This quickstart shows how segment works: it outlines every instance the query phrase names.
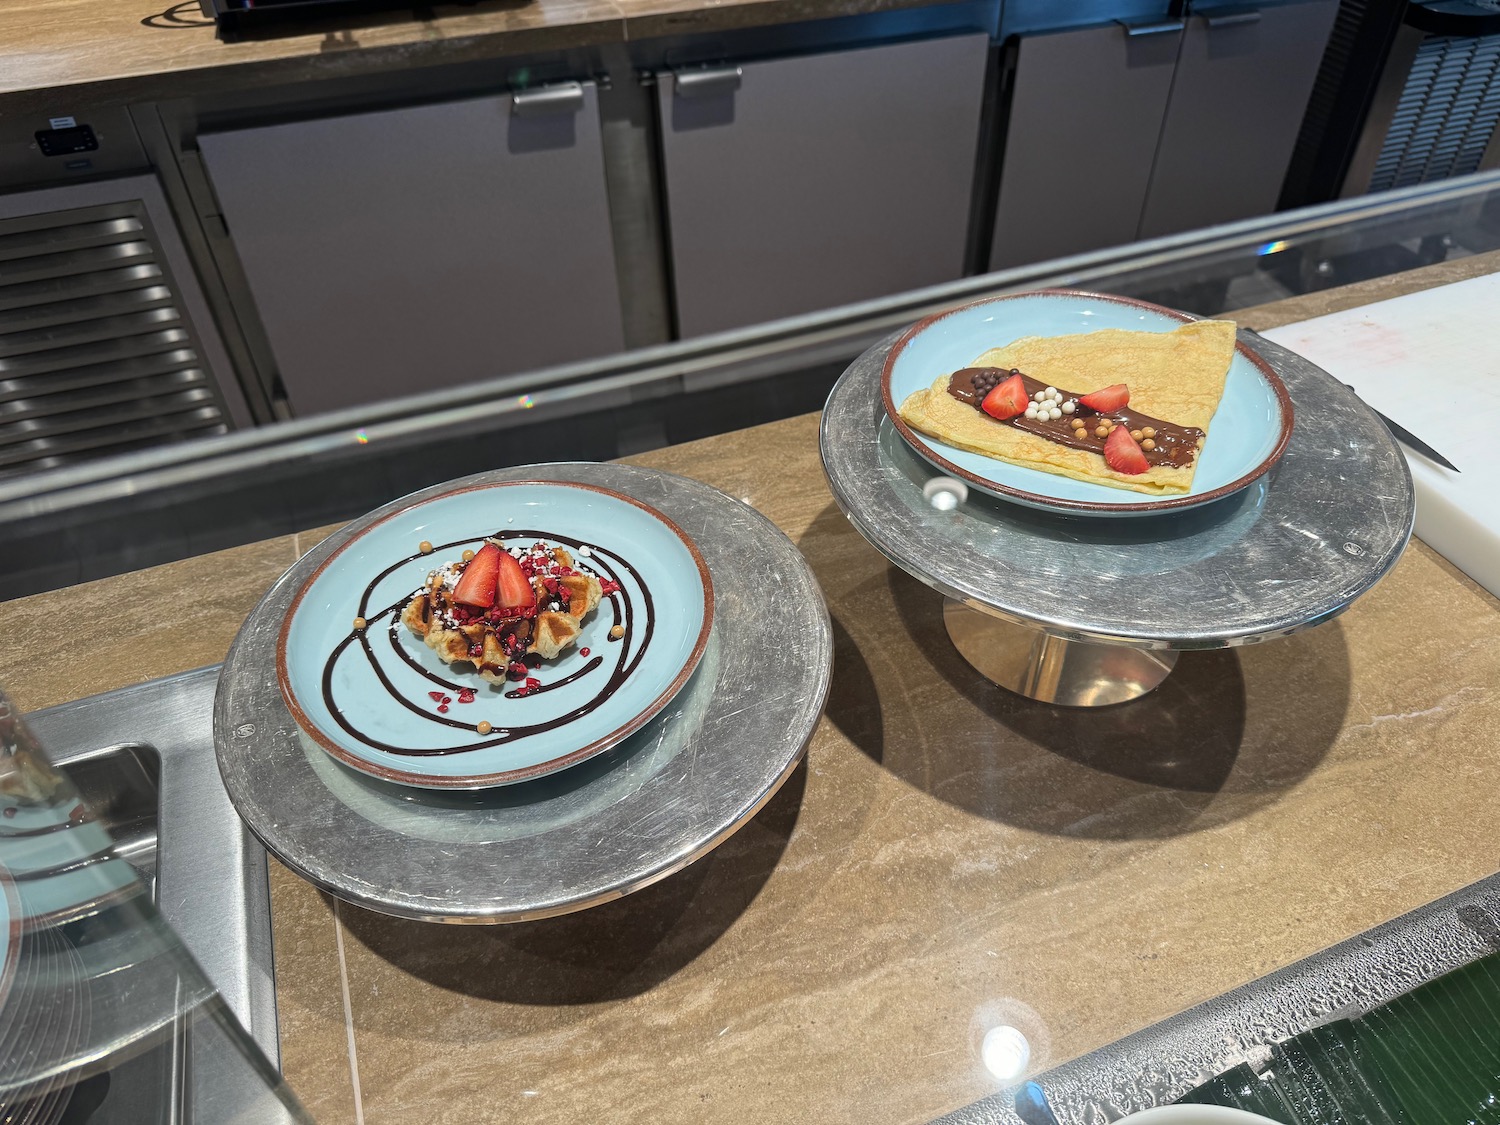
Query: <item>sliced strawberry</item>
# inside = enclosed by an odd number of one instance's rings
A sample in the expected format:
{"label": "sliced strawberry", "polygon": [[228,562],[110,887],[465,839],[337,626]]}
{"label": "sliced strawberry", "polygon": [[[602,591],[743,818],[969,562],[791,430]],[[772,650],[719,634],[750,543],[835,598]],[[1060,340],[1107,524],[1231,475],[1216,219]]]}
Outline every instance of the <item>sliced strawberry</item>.
{"label": "sliced strawberry", "polygon": [[530,608],[535,604],[535,593],[519,561],[505,551],[499,551],[497,580],[495,587],[498,593],[498,605],[506,611]]}
{"label": "sliced strawberry", "polygon": [[1150,466],[1144,453],[1124,425],[1115,428],[1109,435],[1104,444],[1103,453],[1104,460],[1109,467],[1117,472],[1133,475],[1147,472]]}
{"label": "sliced strawberry", "polygon": [[465,605],[487,608],[495,603],[498,575],[501,557],[507,554],[496,545],[486,542],[465,567],[453,594],[454,600]]}
{"label": "sliced strawberry", "polygon": [[1022,414],[1026,411],[1029,400],[1022,375],[1016,374],[995,386],[982,401],[981,408],[988,415],[1002,421],[1010,419]]}
{"label": "sliced strawberry", "polygon": [[1111,413],[1125,406],[1129,400],[1129,389],[1125,383],[1113,385],[1080,397],[1078,401],[1083,405],[1103,414]]}

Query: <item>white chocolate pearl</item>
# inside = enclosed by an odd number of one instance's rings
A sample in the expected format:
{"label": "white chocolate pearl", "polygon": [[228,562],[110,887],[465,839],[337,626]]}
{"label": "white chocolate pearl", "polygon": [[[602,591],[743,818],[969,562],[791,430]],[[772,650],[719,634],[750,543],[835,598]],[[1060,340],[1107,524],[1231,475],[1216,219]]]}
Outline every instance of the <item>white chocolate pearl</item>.
{"label": "white chocolate pearl", "polygon": [[1054,408],[1049,411],[1049,416],[1050,420],[1057,420],[1062,417],[1062,413],[1060,409]]}
{"label": "white chocolate pearl", "polygon": [[1034,405],[1026,407],[1025,416],[1030,419],[1036,419],[1039,415],[1038,408]]}
{"label": "white chocolate pearl", "polygon": [[1058,391],[1055,387],[1047,386],[1044,391],[1045,396],[1049,399],[1056,399],[1060,396]]}
{"label": "white chocolate pearl", "polygon": [[1069,400],[1062,403],[1061,408],[1060,408],[1063,414],[1072,415],[1076,409],[1076,400]]}
{"label": "white chocolate pearl", "polygon": [[1045,391],[1038,391],[1034,393],[1033,397],[1035,401],[1039,402],[1043,401],[1045,395]]}

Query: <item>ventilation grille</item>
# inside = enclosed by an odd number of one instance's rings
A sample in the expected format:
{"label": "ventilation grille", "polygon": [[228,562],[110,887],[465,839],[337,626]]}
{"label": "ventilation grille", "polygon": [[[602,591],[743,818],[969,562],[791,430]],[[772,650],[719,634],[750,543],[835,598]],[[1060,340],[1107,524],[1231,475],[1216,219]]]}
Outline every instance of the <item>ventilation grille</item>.
{"label": "ventilation grille", "polygon": [[120,203],[0,221],[0,478],[187,438],[228,431],[227,412],[203,360],[195,335],[179,309],[171,277],[140,203]]}
{"label": "ventilation grille", "polygon": [[1371,192],[1448,178],[1476,170],[1500,116],[1500,34],[1474,37],[1433,36],[1419,47],[1370,181]]}

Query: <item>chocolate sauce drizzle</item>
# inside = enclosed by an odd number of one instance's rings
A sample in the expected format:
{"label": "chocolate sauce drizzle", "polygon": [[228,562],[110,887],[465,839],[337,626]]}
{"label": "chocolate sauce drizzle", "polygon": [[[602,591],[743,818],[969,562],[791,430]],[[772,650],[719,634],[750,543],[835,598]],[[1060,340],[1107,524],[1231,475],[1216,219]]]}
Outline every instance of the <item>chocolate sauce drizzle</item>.
{"label": "chocolate sauce drizzle", "polygon": [[[1155,449],[1142,451],[1149,465],[1181,468],[1193,464],[1199,452],[1198,441],[1206,435],[1204,431],[1153,418],[1127,406],[1108,412],[1099,412],[1079,403],[1074,415],[1066,415],[1057,420],[1030,419],[1022,415],[997,424],[1008,425],[1064,446],[1102,454],[1104,440],[1094,436],[1092,425],[1086,426],[1081,437],[1071,425],[1070,417],[1079,417],[1088,421],[1101,417],[1107,418],[1129,430],[1138,430],[1149,426],[1155,429]],[[982,398],[975,385],[975,377],[988,371],[997,371],[1003,380],[1011,375],[1010,371],[992,368],[965,368],[951,374],[947,391],[951,396],[982,411]],[[1029,398],[1047,385],[1020,372]],[[1080,398],[1080,393],[1059,388],[1063,401]]]}
{"label": "chocolate sauce drizzle", "polygon": [[[353,630],[336,645],[324,666],[321,679],[324,702],[330,714],[347,735],[374,749],[406,756],[441,756],[504,744],[556,729],[601,707],[639,665],[651,641],[655,619],[653,598],[639,572],[626,559],[593,545],[588,567],[620,587],[600,600],[610,605],[614,623],[624,627],[627,638],[636,638],[636,607],[618,571],[628,572],[641,594],[639,645],[620,644],[609,676],[588,700],[564,714],[544,722],[504,727],[496,724],[490,735],[468,745],[430,749],[395,746],[361,731],[334,697],[332,678],[336,664],[355,642],[388,694],[409,711],[432,723],[478,734],[475,724],[433,712],[405,697],[392,682],[370,639],[378,622],[389,617],[390,624],[384,635],[396,657],[425,679],[455,694],[472,684],[461,684],[428,670],[405,648],[408,638],[400,623],[401,613],[421,588],[372,613],[368,607],[376,587],[394,572],[425,555],[420,551],[401,559],[376,575],[362,593],[357,614],[366,620],[366,629]],[[575,556],[583,541],[544,531],[508,529],[492,534],[499,542],[520,541],[528,546],[539,540],[571,547]],[[510,700],[538,695],[569,685],[603,665],[605,656],[598,654],[568,676],[527,692],[516,688],[502,693]],[[477,545],[482,539],[460,539],[433,547],[431,555]],[[350,709],[358,716],[359,706]]]}

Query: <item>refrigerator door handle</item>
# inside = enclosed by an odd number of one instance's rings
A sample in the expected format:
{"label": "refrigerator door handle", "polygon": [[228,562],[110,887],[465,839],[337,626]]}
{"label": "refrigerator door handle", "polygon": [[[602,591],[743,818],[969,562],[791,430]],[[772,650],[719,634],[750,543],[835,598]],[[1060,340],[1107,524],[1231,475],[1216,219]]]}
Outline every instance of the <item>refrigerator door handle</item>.
{"label": "refrigerator door handle", "polygon": [[516,116],[536,116],[551,114],[577,112],[583,108],[584,98],[582,85],[578,80],[542,86],[512,93],[512,113]]}
{"label": "refrigerator door handle", "polygon": [[740,88],[743,76],[743,68],[739,66],[723,66],[683,71],[674,73],[676,95],[686,98],[711,97],[733,92]]}
{"label": "refrigerator door handle", "polygon": [[1124,20],[1113,21],[1123,28],[1128,37],[1141,37],[1178,32],[1182,31],[1185,25],[1185,21],[1180,19],[1169,19],[1165,20],[1134,23]]}

